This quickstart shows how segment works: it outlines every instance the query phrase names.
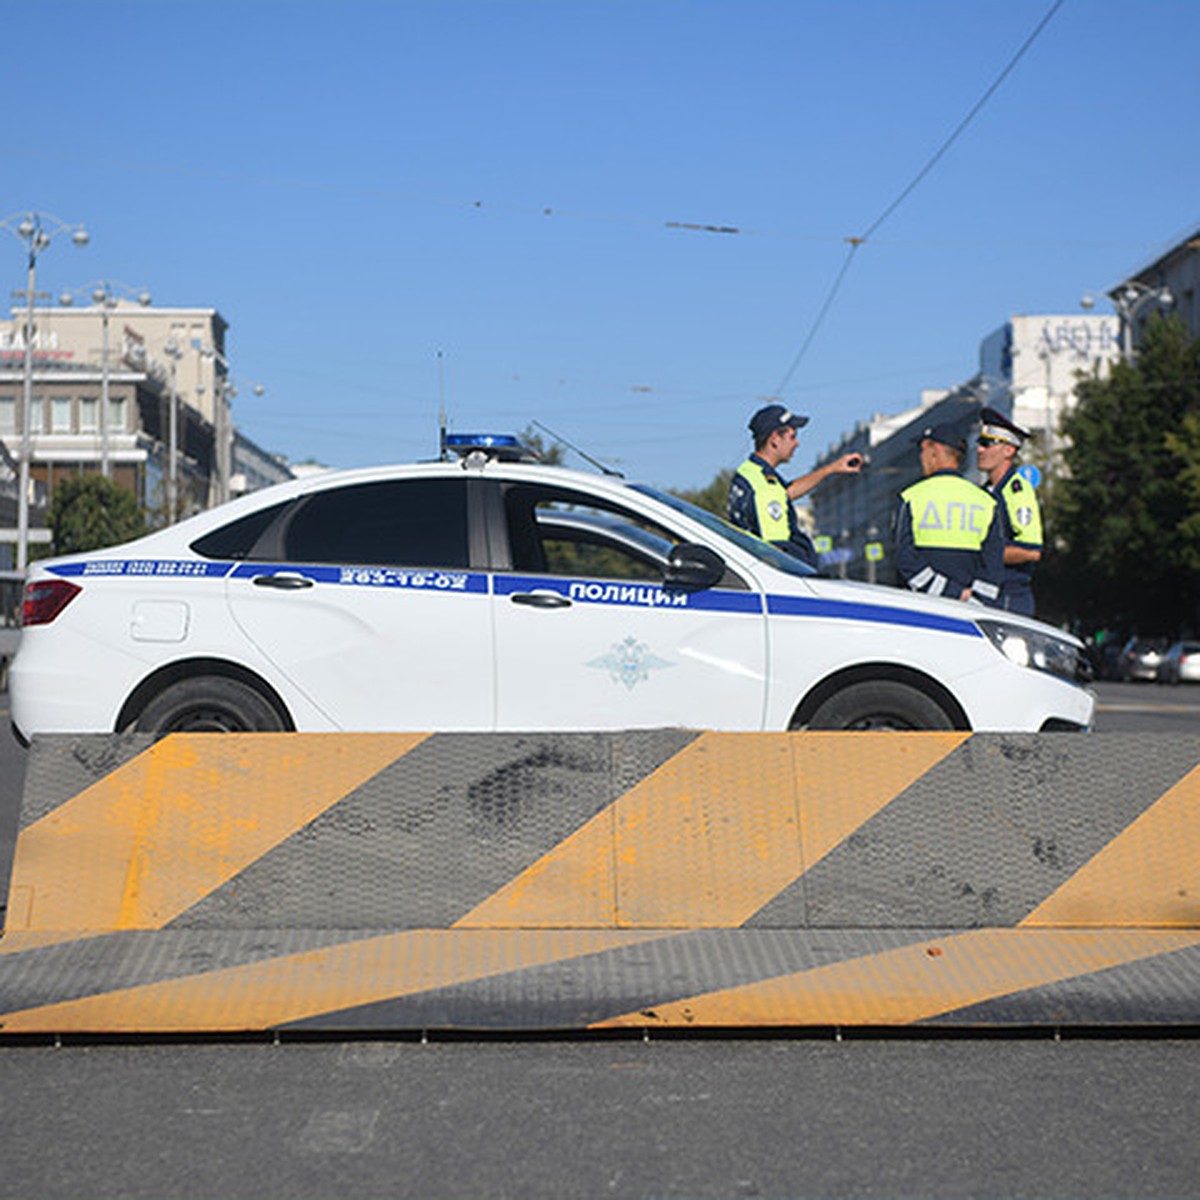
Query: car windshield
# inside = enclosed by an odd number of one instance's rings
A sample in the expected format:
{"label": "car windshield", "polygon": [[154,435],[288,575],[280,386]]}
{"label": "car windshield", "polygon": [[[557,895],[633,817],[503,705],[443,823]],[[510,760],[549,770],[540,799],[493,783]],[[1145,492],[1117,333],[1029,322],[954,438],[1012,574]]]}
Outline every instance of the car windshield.
{"label": "car windshield", "polygon": [[775,569],[791,574],[804,577],[814,576],[817,572],[801,560],[777,548],[771,544],[739,528],[710,512],[670,494],[645,485],[633,484],[632,488],[687,516],[721,538],[732,543]]}

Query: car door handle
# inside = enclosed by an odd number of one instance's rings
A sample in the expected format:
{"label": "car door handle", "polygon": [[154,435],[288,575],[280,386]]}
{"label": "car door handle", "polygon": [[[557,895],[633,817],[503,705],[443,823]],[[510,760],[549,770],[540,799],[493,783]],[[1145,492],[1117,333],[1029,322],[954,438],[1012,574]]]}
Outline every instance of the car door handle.
{"label": "car door handle", "polygon": [[313,587],[313,581],[305,576],[292,573],[279,573],[271,575],[260,575],[253,577],[252,581],[255,586],[273,588],[281,590],[298,590]]}
{"label": "car door handle", "polygon": [[569,598],[553,592],[534,592],[530,593],[514,593],[511,597],[512,603],[539,608],[562,608],[571,606],[572,602]]}

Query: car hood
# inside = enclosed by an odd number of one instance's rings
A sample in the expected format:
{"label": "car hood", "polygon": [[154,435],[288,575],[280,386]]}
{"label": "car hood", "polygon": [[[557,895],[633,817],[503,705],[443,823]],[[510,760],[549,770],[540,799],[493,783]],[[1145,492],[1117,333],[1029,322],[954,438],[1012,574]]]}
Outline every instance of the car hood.
{"label": "car hood", "polygon": [[977,602],[927,596],[899,588],[856,581],[833,580],[820,577],[797,581],[787,577],[780,587],[772,580],[772,590],[794,594],[811,594],[825,600],[850,604],[882,606],[959,621],[1002,620],[1009,624],[1025,627],[1066,640],[1079,647],[1083,644],[1073,635],[1063,630],[1032,618],[988,607]]}

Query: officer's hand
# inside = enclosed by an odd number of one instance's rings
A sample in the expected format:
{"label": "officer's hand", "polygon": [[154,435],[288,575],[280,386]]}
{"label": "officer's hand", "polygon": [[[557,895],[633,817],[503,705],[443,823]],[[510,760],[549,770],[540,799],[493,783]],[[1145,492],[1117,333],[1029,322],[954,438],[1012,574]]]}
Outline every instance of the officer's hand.
{"label": "officer's hand", "polygon": [[836,460],[834,465],[836,470],[841,473],[859,473],[866,464],[865,456],[859,452],[851,452]]}

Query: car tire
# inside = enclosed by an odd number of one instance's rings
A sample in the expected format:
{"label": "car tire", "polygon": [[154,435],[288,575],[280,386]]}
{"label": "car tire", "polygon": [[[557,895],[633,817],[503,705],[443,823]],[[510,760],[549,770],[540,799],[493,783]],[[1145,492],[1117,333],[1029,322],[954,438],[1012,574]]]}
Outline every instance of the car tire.
{"label": "car tire", "polygon": [[940,705],[926,694],[907,684],[885,680],[860,682],[848,686],[822,702],[804,727],[810,730],[833,731],[898,730],[903,731],[950,730],[954,728],[951,718]]}
{"label": "car tire", "polygon": [[235,679],[218,676],[200,676],[176,681],[165,688],[148,702],[134,724],[135,730],[161,737],[174,732],[275,732],[287,729],[284,720],[271,702],[249,685]]}

